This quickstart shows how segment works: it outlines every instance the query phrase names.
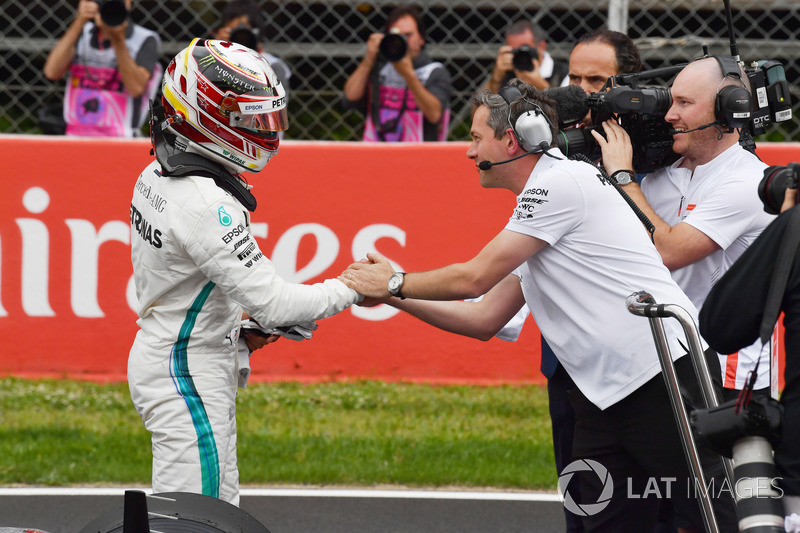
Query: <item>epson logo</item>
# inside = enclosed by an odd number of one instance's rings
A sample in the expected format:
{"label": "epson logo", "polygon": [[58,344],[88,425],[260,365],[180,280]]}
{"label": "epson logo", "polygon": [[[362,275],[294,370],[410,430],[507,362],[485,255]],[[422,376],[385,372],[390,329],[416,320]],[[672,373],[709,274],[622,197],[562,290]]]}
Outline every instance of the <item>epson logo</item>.
{"label": "epson logo", "polygon": [[244,106],[244,110],[247,111],[260,111],[264,108],[263,104],[248,104]]}
{"label": "epson logo", "polygon": [[225,244],[229,244],[233,239],[241,234],[245,231],[244,225],[240,223],[224,235],[223,235],[222,239]]}

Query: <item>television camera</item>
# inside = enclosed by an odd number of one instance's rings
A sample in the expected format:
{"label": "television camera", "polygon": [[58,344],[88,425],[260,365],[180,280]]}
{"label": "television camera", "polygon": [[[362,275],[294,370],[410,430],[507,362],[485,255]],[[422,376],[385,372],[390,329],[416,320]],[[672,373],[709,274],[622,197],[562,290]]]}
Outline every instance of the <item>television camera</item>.
{"label": "television camera", "polygon": [[[657,78],[666,80],[674,77],[687,64],[681,64],[635,73],[620,74],[610,77],[601,91],[586,96],[585,105],[592,118],[592,128],[568,128],[576,123],[560,122],[559,127],[563,129],[557,139],[558,146],[567,156],[582,154],[595,161],[600,158],[600,148],[591,133],[593,128],[603,134],[602,121],[616,118],[630,136],[633,147],[633,166],[636,173],[646,173],[672,164],[679,157],[672,151],[673,135],[674,131],[664,118],[672,103],[670,91],[667,87],[647,86],[641,82]],[[762,135],[771,123],[789,121],[792,117],[790,94],[783,65],[775,60],[758,60],[742,66],[749,81],[752,106],[740,131],[740,143],[751,152],[755,150],[754,138]],[[717,56],[722,68],[722,60],[732,60],[741,65],[734,36],[729,1],[724,0],[730,38],[731,56]],[[730,125],[718,120],[717,127],[731,129]],[[704,47],[703,56],[708,57],[708,49]]]}
{"label": "television camera", "polygon": [[[611,76],[601,91],[587,95],[585,105],[591,115],[593,127],[587,128],[567,128],[570,123],[561,123],[562,130],[557,138],[558,146],[568,156],[579,152],[594,160],[600,159],[600,148],[591,133],[592,128],[602,132],[601,122],[612,118],[618,119],[620,124],[630,136],[633,147],[633,165],[636,173],[646,173],[669,165],[679,157],[672,150],[672,127],[664,119],[673,101],[668,88],[659,86],[643,86],[641,82],[656,78],[666,79],[674,76],[687,65],[683,64],[674,66],[621,75]],[[753,138],[763,134],[770,123],[787,121],[792,118],[791,102],[783,65],[775,60],[754,62],[744,69],[755,97],[749,120],[741,130],[741,142],[746,149],[755,150]]]}

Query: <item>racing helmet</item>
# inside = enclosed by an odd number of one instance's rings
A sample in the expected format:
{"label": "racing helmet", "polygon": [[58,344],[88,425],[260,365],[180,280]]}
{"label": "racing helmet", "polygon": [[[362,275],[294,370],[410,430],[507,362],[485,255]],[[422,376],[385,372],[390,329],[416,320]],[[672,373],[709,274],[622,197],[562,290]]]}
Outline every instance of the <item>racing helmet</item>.
{"label": "racing helmet", "polygon": [[234,173],[243,171],[260,172],[279,148],[278,132],[288,129],[287,102],[286,91],[267,61],[256,51],[229,41],[194,39],[191,44],[172,59],[164,74],[162,88],[162,101],[169,131],[176,135],[174,149],[198,154],[218,162]]}

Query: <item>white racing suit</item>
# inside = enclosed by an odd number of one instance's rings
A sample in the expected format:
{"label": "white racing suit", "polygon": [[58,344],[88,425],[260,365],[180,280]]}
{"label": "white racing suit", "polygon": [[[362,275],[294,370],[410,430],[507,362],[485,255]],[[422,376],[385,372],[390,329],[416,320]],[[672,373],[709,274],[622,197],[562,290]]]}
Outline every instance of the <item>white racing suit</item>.
{"label": "white racing suit", "polygon": [[291,284],[279,278],[272,263],[263,255],[249,229],[249,214],[240,202],[205,176],[164,177],[156,160],[139,175],[131,202],[132,259],[140,325],[128,359],[128,379],[132,400],[152,438],[154,492],[182,491],[200,493],[238,504],[239,483],[236,456],[235,398],[237,389],[237,341],[243,308],[265,328],[310,322],[339,312],[356,302],[359,295],[334,278],[314,285]]}

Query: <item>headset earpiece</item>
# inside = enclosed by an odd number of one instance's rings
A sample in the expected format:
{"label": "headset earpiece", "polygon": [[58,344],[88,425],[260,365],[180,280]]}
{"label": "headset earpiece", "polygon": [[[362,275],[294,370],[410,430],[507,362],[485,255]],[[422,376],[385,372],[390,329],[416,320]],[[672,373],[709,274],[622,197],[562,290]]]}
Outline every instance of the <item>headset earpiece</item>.
{"label": "headset earpiece", "polygon": [[552,129],[545,115],[535,110],[529,110],[520,116],[516,121],[514,128],[515,134],[523,149],[527,151],[531,151],[539,149],[542,142],[546,142],[548,148],[552,142]]}
{"label": "headset earpiece", "polygon": [[715,117],[718,122],[731,128],[737,129],[745,126],[750,121],[752,110],[752,98],[741,77],[741,72],[738,64],[732,56],[714,56],[720,66],[724,78],[733,78],[740,81],[741,86],[729,85],[721,88],[717,93],[715,99]]}
{"label": "headset earpiece", "polygon": [[[539,106],[532,102],[525,100],[534,105],[536,109],[527,111],[518,117],[513,125],[510,119],[511,111],[510,107],[508,121],[515,135],[523,150],[528,151],[534,151],[539,149],[542,142],[546,142],[548,147],[552,142],[552,132],[553,128],[548,119]],[[498,93],[505,101],[510,106],[514,100],[523,96],[519,88],[515,86],[507,86],[501,88]]]}

